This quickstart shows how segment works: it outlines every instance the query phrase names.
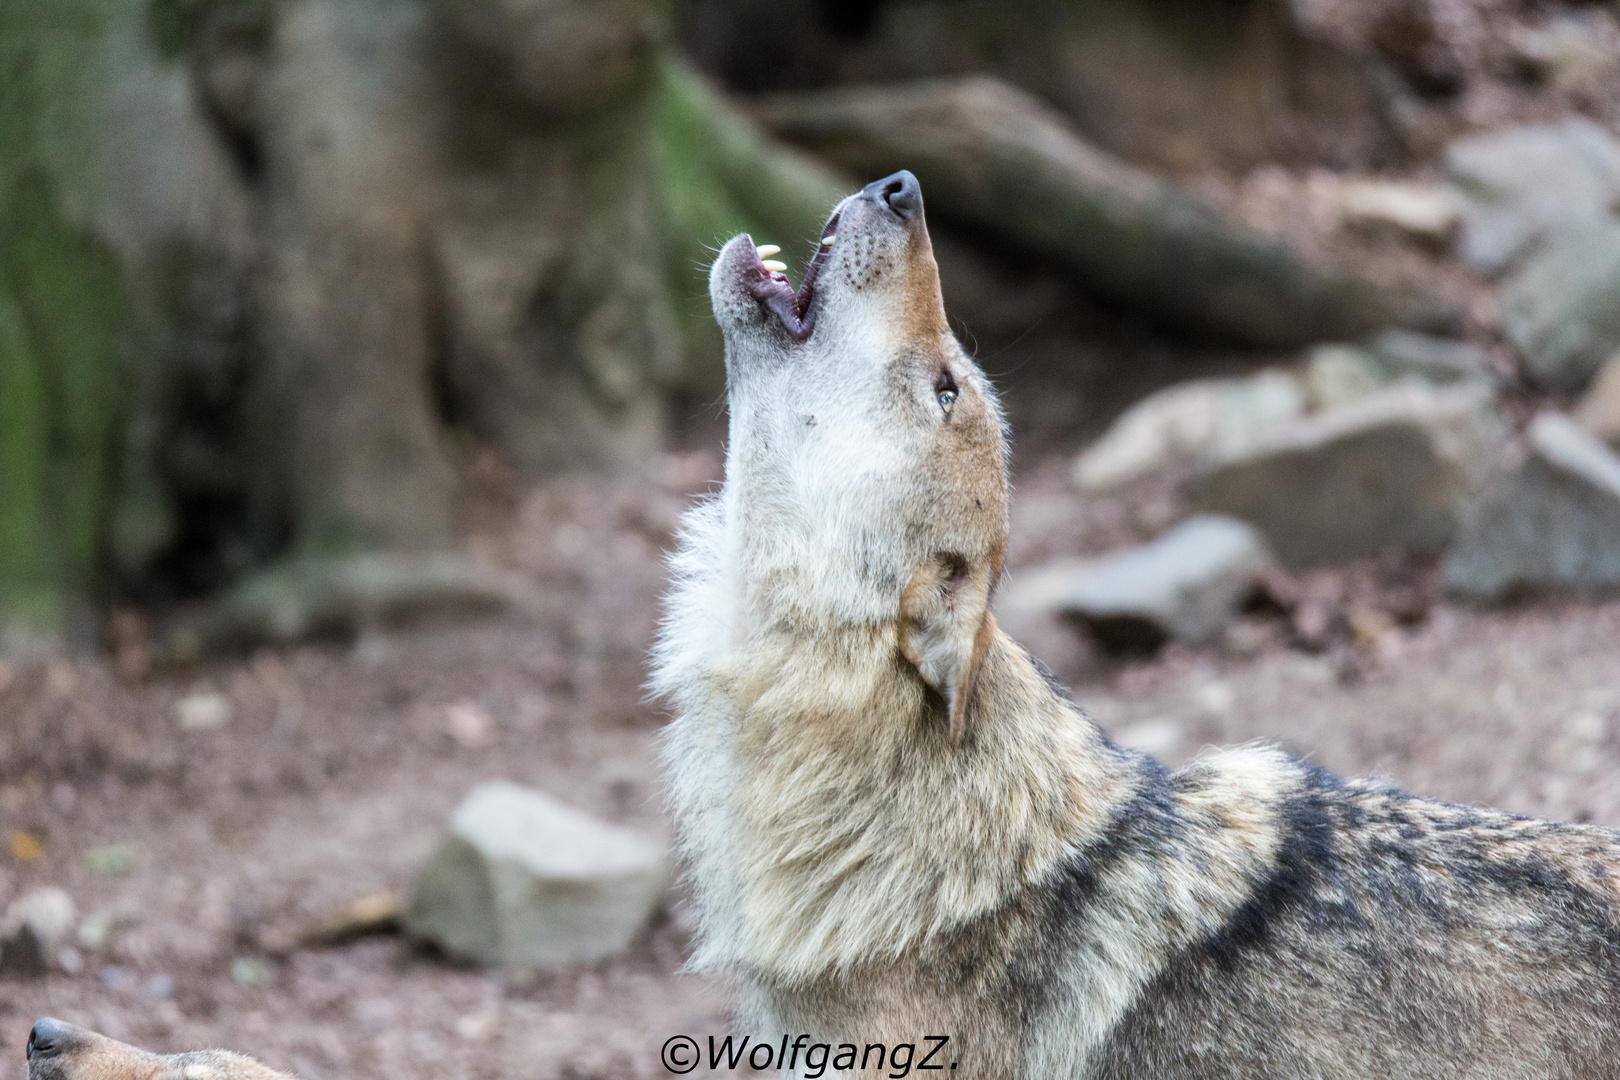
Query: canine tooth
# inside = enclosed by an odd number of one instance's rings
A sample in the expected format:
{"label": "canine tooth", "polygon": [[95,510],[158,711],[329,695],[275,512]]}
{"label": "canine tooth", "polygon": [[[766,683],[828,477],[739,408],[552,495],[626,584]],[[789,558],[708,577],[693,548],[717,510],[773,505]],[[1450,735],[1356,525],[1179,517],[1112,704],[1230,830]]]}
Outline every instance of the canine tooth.
{"label": "canine tooth", "polygon": [[829,246],[833,244],[836,238],[836,233],[822,238],[820,242],[822,246]]}
{"label": "canine tooth", "polygon": [[779,245],[769,244],[759,245],[756,248],[757,253],[761,259],[768,258],[782,251]]}
{"label": "canine tooth", "polygon": [[783,272],[787,269],[786,264],[779,261],[771,260],[764,260],[763,265],[767,270],[775,272]]}

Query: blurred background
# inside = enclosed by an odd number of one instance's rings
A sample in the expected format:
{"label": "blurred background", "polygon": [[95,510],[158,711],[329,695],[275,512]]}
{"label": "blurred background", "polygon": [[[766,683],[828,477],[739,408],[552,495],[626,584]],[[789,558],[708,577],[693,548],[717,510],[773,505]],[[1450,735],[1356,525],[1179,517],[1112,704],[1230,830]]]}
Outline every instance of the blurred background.
{"label": "blurred background", "polygon": [[655,739],[665,714],[641,690],[679,513],[720,481],[725,422],[722,356],[704,290],[707,259],[735,232],[782,246],[795,278],[841,195],[903,166],[920,177],[953,327],[1000,387],[1014,431],[1015,531],[997,613],[1117,738],[1177,763],[1208,743],[1271,737],[1341,772],[1381,772],[1423,794],[1620,826],[1620,6],[1548,0],[0,0],[0,1080],[21,1076],[28,1024],[46,1012],[158,1049],[224,1044],[319,1077],[655,1077],[664,1038],[726,1030],[727,997],[705,979],[677,975],[694,923],[658,854],[629,886],[602,868],[593,904],[630,911],[625,926],[582,930],[577,911],[536,915],[555,932],[528,951],[487,908],[476,814],[450,815],[479,781],[511,779],[591,816],[570,816],[535,794],[537,882],[553,850],[663,850]]}

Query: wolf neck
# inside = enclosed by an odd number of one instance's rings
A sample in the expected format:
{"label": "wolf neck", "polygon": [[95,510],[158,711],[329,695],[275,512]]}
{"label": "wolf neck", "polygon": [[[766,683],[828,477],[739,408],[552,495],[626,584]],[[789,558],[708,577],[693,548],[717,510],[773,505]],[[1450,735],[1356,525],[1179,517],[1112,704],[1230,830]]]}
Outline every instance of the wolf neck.
{"label": "wolf neck", "polygon": [[732,655],[726,680],[738,764],[731,808],[742,965],[777,983],[796,984],[922,950],[992,911],[1098,837],[1133,780],[1134,764],[1111,747],[1097,729],[1056,698],[1022,650],[999,634],[986,659],[962,744],[949,743],[944,709],[899,656],[894,623],[818,627],[807,636],[788,623],[754,635]]}

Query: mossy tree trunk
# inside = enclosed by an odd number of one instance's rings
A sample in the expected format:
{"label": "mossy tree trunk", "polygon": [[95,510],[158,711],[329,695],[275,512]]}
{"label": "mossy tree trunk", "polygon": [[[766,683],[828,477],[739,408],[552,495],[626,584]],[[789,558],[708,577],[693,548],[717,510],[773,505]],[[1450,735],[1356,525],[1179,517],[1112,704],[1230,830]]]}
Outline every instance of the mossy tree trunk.
{"label": "mossy tree trunk", "polygon": [[62,0],[44,4],[0,3],[0,635],[0,644],[54,632],[91,594],[99,563],[116,462],[114,456],[124,391],[120,359],[126,306],[119,264],[111,249],[89,229],[67,217],[63,207],[91,197],[97,178],[82,138],[94,92],[96,45],[106,11],[94,0]]}
{"label": "mossy tree trunk", "polygon": [[[69,610],[110,595],[169,596],[269,562],[436,550],[452,544],[454,427],[496,446],[530,476],[570,468],[634,469],[659,445],[671,393],[716,394],[723,374],[703,295],[707,251],[741,228],[785,244],[813,237],[842,185],[814,163],[774,144],[668,53],[655,5],[629,0],[593,6],[402,0],[47,0],[0,5],[0,620],[50,635]],[[145,25],[147,82],[183,68],[195,88],[178,106],[217,146],[176,150],[210,158],[196,175],[253,235],[224,239],[158,227],[109,245],[104,178],[155,167],[150,154],[98,159],[95,141],[108,90],[81,61],[100,54],[110,25],[97,5]],[[205,323],[237,325],[185,298],[222,308],[246,299],[245,323],[225,349]],[[167,577],[167,588],[131,579]]]}

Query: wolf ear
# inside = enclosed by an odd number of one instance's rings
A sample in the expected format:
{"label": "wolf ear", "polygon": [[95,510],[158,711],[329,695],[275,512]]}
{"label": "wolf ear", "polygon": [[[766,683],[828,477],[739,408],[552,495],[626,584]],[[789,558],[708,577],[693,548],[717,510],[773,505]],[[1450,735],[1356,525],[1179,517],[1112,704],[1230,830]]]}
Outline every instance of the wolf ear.
{"label": "wolf ear", "polygon": [[967,711],[983,659],[994,637],[996,623],[988,608],[991,586],[1000,574],[1000,552],[984,566],[972,567],[957,553],[938,553],[913,571],[900,597],[899,647],[904,656],[946,701],[951,743],[959,744],[965,732]]}

